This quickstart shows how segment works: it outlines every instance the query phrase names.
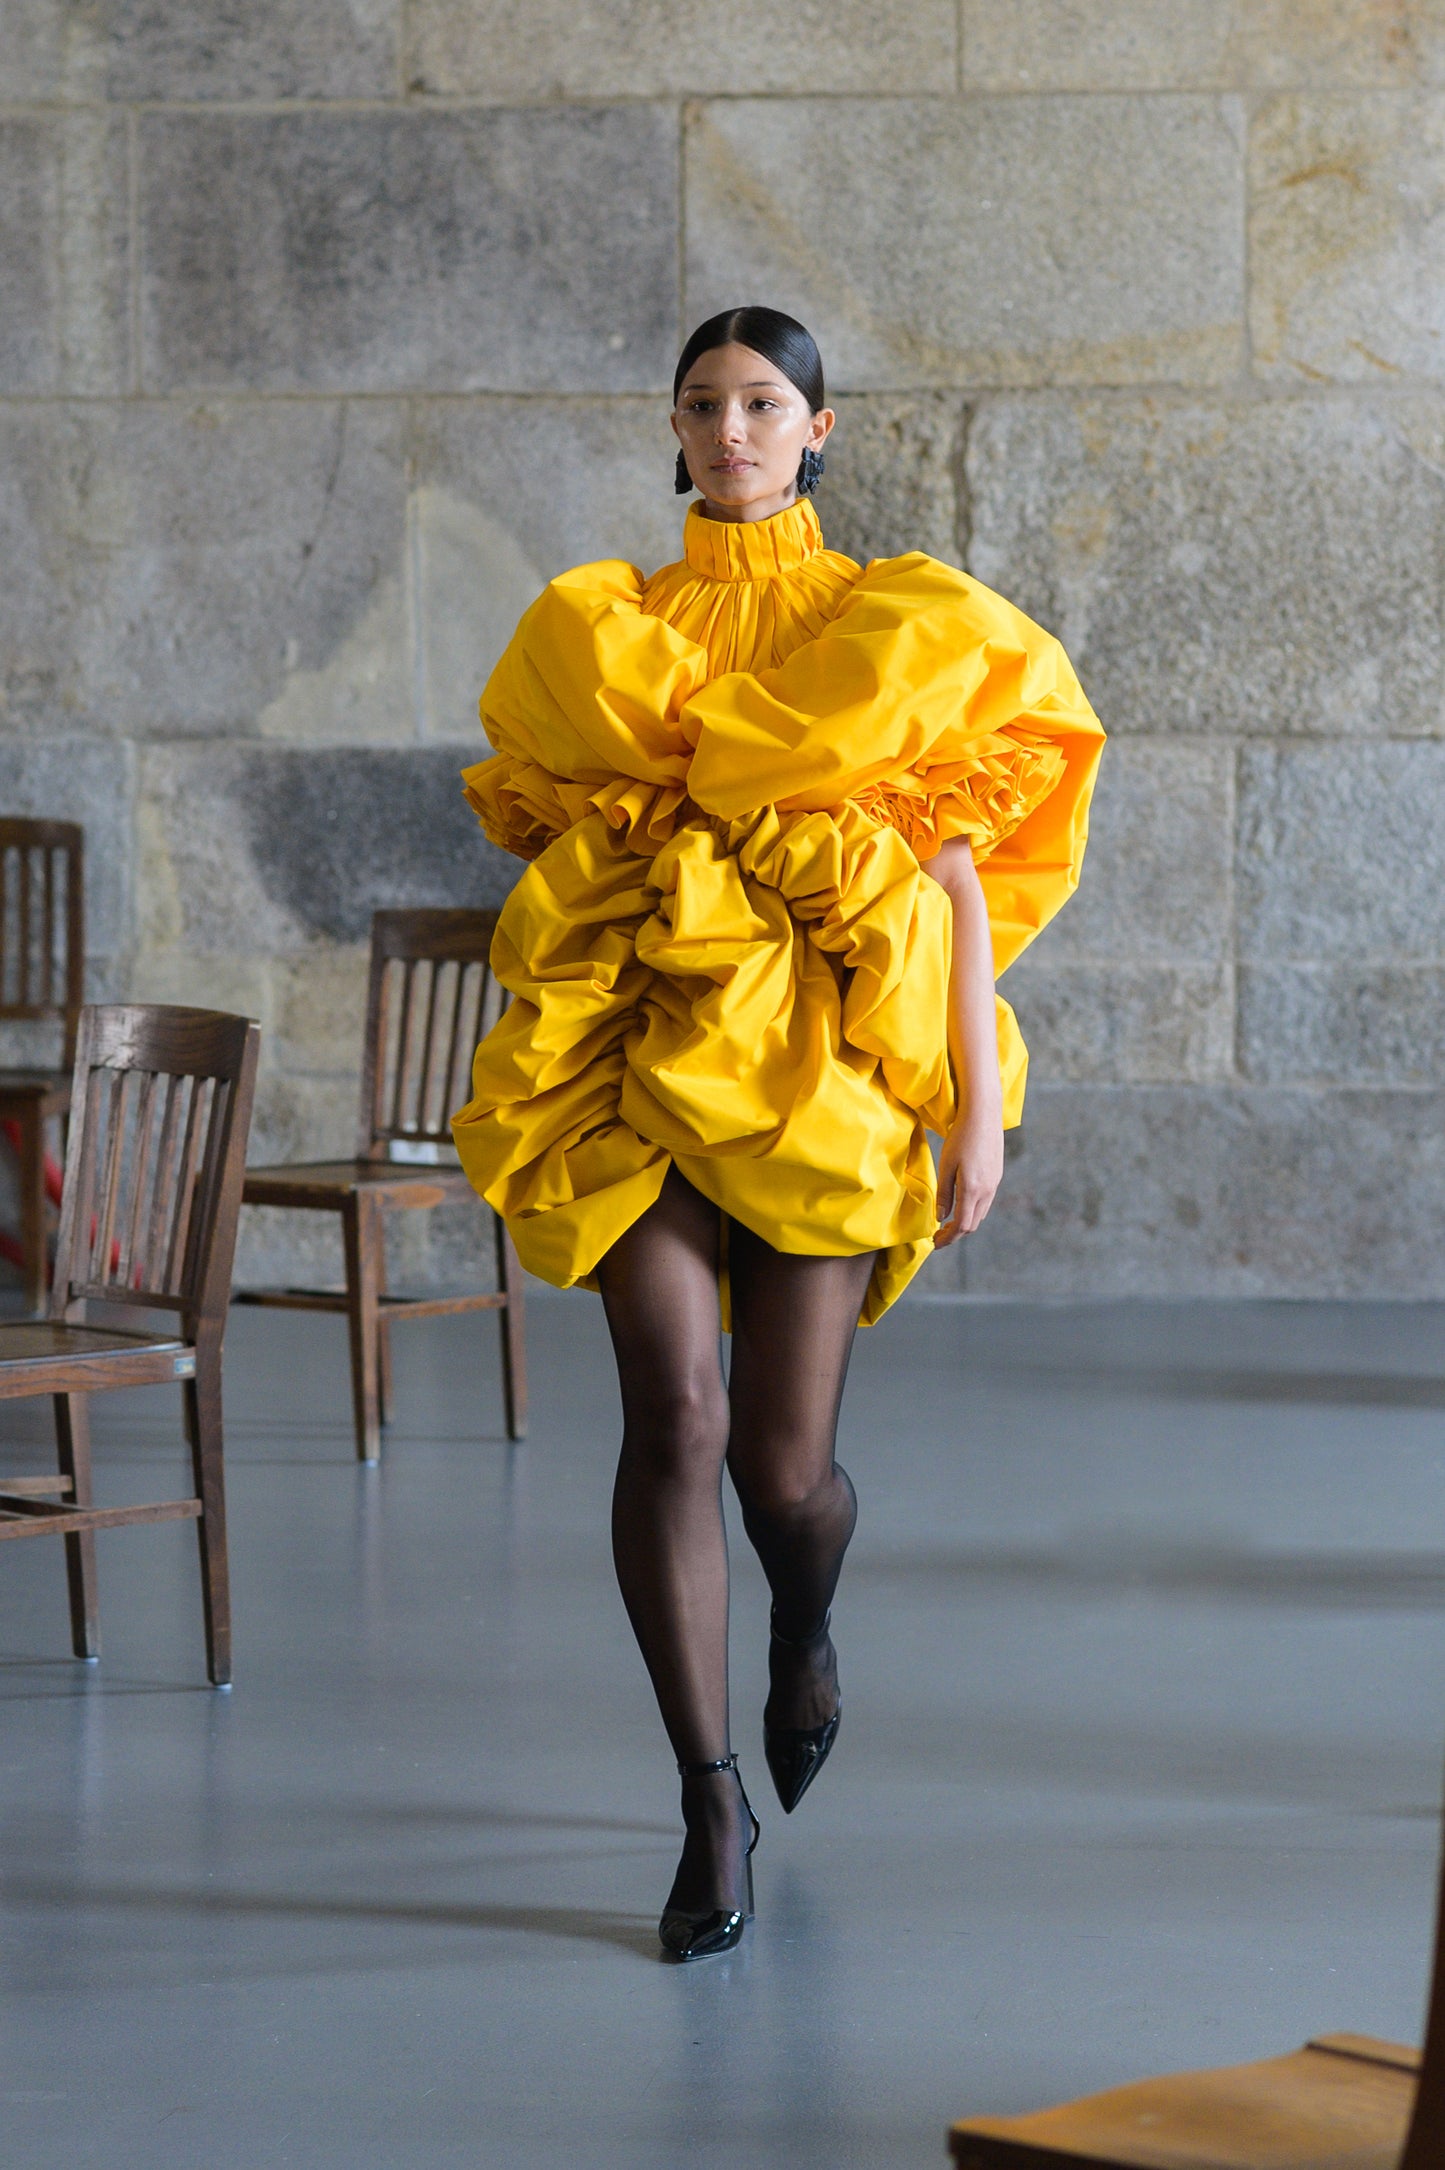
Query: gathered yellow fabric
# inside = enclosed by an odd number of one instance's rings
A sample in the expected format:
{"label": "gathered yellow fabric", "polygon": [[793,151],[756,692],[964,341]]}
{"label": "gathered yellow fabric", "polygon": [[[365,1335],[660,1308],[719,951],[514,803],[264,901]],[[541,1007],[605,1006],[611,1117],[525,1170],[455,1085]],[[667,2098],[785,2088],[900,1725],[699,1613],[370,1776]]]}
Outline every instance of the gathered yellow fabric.
{"label": "gathered yellow fabric", "polygon": [[[524,1266],[555,1285],[588,1284],[608,1247],[656,1200],[670,1163],[722,1210],[786,1253],[878,1254],[862,1322],[877,1319],[929,1253],[936,1224],[934,1168],[925,1133],[945,1130],[956,1112],[946,1033],[952,908],[919,864],[953,836],[972,841],[1001,973],[1076,887],[1103,733],[1058,642],[977,581],[920,553],[860,566],[827,549],[807,501],[763,523],[721,523],[689,511],[683,560],[651,576],[609,560],[554,580],[524,616],[480,701],[493,758],[463,772],[465,793],[493,842],[531,862],[500,915],[492,966],[512,1001],[475,1056],[472,1101],[453,1118],[457,1149],[474,1187],[505,1216]],[[1020,1119],[1027,1057],[1011,1008],[997,1003],[1006,1124]]]}

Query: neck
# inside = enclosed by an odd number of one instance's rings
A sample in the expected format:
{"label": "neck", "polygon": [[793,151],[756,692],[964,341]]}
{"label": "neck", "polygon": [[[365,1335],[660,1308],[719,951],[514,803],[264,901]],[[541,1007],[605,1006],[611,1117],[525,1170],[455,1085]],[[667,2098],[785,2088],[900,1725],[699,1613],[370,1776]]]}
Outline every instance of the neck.
{"label": "neck", "polygon": [[798,502],[796,485],[791,483],[784,493],[744,505],[724,505],[703,497],[700,508],[704,517],[726,523],[745,523],[762,521],[790,508]]}

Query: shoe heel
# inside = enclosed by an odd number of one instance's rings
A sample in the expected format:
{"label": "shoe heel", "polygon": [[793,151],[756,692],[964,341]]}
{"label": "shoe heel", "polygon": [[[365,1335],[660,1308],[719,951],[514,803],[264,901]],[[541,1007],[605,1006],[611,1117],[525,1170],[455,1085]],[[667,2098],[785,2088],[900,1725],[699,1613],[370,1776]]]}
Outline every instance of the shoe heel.
{"label": "shoe heel", "polygon": [[755,1916],[753,1865],[751,1852],[745,1858],[746,1892],[745,1918],[751,1921]]}

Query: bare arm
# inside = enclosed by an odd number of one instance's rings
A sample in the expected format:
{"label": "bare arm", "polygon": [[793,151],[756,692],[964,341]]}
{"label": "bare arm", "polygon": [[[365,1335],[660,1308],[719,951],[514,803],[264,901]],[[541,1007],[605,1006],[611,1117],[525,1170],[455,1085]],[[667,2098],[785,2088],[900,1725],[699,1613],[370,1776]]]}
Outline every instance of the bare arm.
{"label": "bare arm", "polygon": [[985,901],[967,838],[947,841],[922,868],[947,892],[953,908],[953,941],[949,1004],[949,1041],[959,1098],[959,1112],[940,1153],[938,1203],[941,1219],[934,1243],[941,1248],[978,1228],[991,1206],[1003,1172],[1002,1086],[999,1073],[992,948]]}

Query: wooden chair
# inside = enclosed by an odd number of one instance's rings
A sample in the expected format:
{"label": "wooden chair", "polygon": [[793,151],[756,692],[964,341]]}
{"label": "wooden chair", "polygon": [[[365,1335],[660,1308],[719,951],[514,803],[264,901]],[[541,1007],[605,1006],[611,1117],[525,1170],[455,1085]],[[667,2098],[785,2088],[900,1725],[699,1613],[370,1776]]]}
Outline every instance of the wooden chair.
{"label": "wooden chair", "polygon": [[968,2119],[953,2126],[949,2140],[956,2170],[1441,2170],[1445,2163],[1445,1879],[1443,1874],[1424,2052],[1350,2034],[1318,2037],[1293,2054],[1243,2066],[1150,2079],[1050,2110],[1017,2117]]}
{"label": "wooden chair", "polygon": [[488,957],[498,914],[480,910],[378,911],[373,922],[357,1151],[354,1160],[248,1169],[243,1194],[246,1204],[333,1213],[341,1218],[346,1272],[345,1290],[238,1290],[237,1302],[346,1313],[349,1328],[357,1457],[375,1462],[392,1408],[391,1324],[399,1318],[431,1317],[494,1309],[500,1313],[505,1420],[509,1439],[526,1436],[526,1390],[523,1276],[501,1218],[495,1217],[497,1290],[450,1296],[410,1297],[387,1292],[383,1216],[388,1209],[420,1209],[475,1195],[453,1156],[449,1114],[468,1096],[472,1053],[497,1003]]}
{"label": "wooden chair", "polygon": [[[0,1477],[0,1540],[61,1533],[65,1540],[74,1654],[92,1659],[99,1654],[94,1532],[125,1524],[193,1517],[198,1527],[209,1678],[218,1686],[230,1680],[231,1649],[222,1447],[221,1359],[260,1030],[245,1018],[189,1008],[114,1006],[81,1011],[71,1099],[72,1116],[49,1320],[0,1326],[0,1398],[53,1397],[59,1474]],[[92,1392],[179,1381],[195,1492],[179,1500],[98,1509],[93,1503],[88,1408]],[[84,1324],[91,1303],[127,1312],[176,1313],[175,1332]]]}
{"label": "wooden chair", "polygon": [[0,1122],[17,1126],[21,1257],[27,1308],[36,1314],[44,1309],[46,1282],[45,1136],[48,1122],[66,1116],[83,989],[85,959],[83,829],[68,822],[0,818],[0,1021],[53,1021],[60,1026],[57,1069],[0,1069]]}

